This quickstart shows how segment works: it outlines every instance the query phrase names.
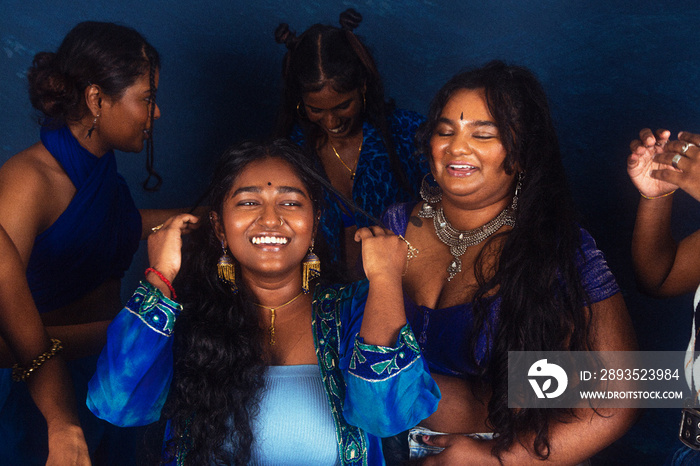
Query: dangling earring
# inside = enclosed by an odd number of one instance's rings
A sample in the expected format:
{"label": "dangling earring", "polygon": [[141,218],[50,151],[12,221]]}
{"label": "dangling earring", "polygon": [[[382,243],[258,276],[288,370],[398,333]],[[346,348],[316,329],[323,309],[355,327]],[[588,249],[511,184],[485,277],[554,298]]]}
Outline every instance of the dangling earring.
{"label": "dangling earring", "polygon": [[434,215],[434,207],[430,204],[435,204],[441,201],[442,195],[441,187],[431,185],[427,178],[432,175],[429,173],[424,176],[421,184],[420,193],[421,198],[425,201],[421,207],[418,216],[422,218],[432,218]]}
{"label": "dangling earring", "polygon": [[100,114],[98,113],[94,118],[92,126],[88,131],[85,137],[86,138],[88,139],[92,137],[91,136],[96,127],[98,118],[99,118]]}
{"label": "dangling earring", "polygon": [[231,256],[227,253],[224,241],[222,239],[221,244],[223,253],[217,264],[217,273],[220,280],[229,285],[233,293],[237,293],[238,289],[235,280],[235,264]]}
{"label": "dangling earring", "polygon": [[313,239],[308,253],[302,262],[303,267],[302,280],[302,288],[305,293],[309,293],[310,289],[309,282],[321,275],[321,267],[320,258],[313,253],[314,242]]}
{"label": "dangling earring", "polygon": [[363,102],[363,114],[366,110],[366,104],[365,91],[362,92]]}
{"label": "dangling earring", "polygon": [[522,190],[522,185],[525,174],[525,173],[526,172],[522,171],[518,173],[518,178],[512,202],[511,207],[513,210],[517,210],[518,204],[518,197]]}
{"label": "dangling earring", "polygon": [[422,199],[426,202],[430,204],[435,204],[441,201],[442,196],[442,192],[440,187],[431,185],[428,180],[428,176],[433,176],[430,174],[426,174],[422,180],[420,191],[420,195]]}
{"label": "dangling earring", "polygon": [[303,119],[307,119],[305,115],[301,113],[301,106],[302,102],[301,101],[297,103],[296,107],[296,111],[299,118],[303,120]]}

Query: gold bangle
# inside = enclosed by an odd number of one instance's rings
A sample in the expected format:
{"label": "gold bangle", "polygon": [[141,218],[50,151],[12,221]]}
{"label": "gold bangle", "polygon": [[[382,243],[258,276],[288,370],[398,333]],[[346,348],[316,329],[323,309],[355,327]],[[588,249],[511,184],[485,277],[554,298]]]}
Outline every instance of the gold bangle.
{"label": "gold bangle", "polygon": [[673,190],[673,191],[657,196],[647,196],[640,191],[640,195],[645,199],[650,200],[660,199],[661,198],[666,197],[673,194],[678,190],[676,189]]}
{"label": "gold bangle", "polygon": [[12,378],[15,382],[26,381],[33,372],[63,349],[62,342],[58,339],[51,339],[52,345],[50,349],[41,354],[32,361],[29,368],[25,368],[18,364],[14,364],[12,370]]}

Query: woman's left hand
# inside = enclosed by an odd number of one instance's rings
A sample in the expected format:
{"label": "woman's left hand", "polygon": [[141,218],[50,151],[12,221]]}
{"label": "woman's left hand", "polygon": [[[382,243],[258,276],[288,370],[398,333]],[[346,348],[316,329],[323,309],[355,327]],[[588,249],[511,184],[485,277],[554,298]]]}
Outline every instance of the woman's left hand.
{"label": "woman's left hand", "polygon": [[[650,175],[652,178],[674,184],[700,202],[700,146],[700,135],[687,132],[680,132],[678,140],[670,142],[666,145],[664,152],[655,156],[654,161],[660,163],[664,168],[652,171]],[[673,160],[677,155],[681,155],[676,165],[678,170],[671,168]],[[684,153],[683,147],[689,143]]]}
{"label": "woman's left hand", "polygon": [[426,466],[451,465],[457,464],[462,465],[479,465],[498,464],[497,460],[491,453],[491,442],[486,440],[479,440],[465,436],[461,434],[447,434],[445,435],[439,435],[425,436],[424,440],[426,444],[445,448],[442,452],[436,455],[425,458],[420,464]]}
{"label": "woman's left hand", "polygon": [[378,226],[360,228],[355,234],[354,241],[362,243],[362,256],[363,266],[366,277],[370,280],[381,278],[400,278],[406,266],[407,256],[407,243],[402,239],[390,230],[382,228]]}

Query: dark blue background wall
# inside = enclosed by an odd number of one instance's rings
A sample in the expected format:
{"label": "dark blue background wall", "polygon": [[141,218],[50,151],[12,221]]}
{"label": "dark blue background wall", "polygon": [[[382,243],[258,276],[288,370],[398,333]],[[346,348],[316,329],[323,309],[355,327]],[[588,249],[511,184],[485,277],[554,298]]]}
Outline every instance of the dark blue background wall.
{"label": "dark blue background wall", "polygon": [[[299,32],[316,22],[337,23],[338,14],[347,7],[357,8],[365,18],[357,31],[374,50],[388,93],[402,107],[425,113],[430,98],[445,80],[460,69],[498,58],[530,67],[539,76],[549,94],[574,194],[586,224],[606,254],[624,292],[643,350],[683,350],[691,324],[691,297],[660,301],[641,296],[635,289],[629,258],[629,245],[638,195],[624,173],[628,144],[640,128],[647,126],[700,132],[700,7],[696,1],[672,2],[604,0],[400,1],[244,1],[156,2],[129,0],[110,2],[2,0],[0,14],[0,163],[38,140],[38,126],[26,92],[26,72],[36,51],[55,50],[67,31],[82,19],[120,22],[136,28],[160,51],[163,62],[158,100],[163,115],[155,127],[156,168],[166,179],[160,192],[146,195],[139,186],[144,177],[144,154],[120,154],[118,162],[140,208],[187,206],[198,197],[210,175],[211,163],[230,142],[267,135],[274,120],[280,89],[280,63],[285,49],[274,42],[273,31],[279,22],[287,22]],[[679,412],[655,409],[646,413],[637,427],[604,456],[611,462],[658,464],[677,443],[674,438]],[[680,236],[700,227],[697,203],[683,194],[677,196],[675,228]],[[146,262],[141,250],[124,288],[132,288]]]}

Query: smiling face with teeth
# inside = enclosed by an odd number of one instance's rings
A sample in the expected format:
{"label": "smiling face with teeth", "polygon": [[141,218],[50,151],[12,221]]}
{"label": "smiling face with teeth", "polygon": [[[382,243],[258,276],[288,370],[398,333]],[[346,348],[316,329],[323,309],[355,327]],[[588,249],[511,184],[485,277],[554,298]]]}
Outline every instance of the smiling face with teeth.
{"label": "smiling face with teeth", "polygon": [[350,137],[361,129],[362,121],[361,116],[363,105],[362,89],[356,89],[349,92],[339,92],[334,89],[331,83],[326,83],[320,91],[303,93],[304,110],[309,121],[317,125],[331,138]]}
{"label": "smiling face with teeth", "polygon": [[244,278],[257,274],[269,276],[290,273],[300,274],[300,265],[308,250],[314,233],[314,208],[308,190],[291,165],[283,159],[270,157],[249,162],[236,178],[223,203],[221,218],[213,212],[214,228],[219,239],[224,240],[231,253],[240,266]]}
{"label": "smiling face with teeth", "polygon": [[452,199],[458,203],[468,202],[473,209],[495,205],[494,210],[503,208],[510,202],[514,189],[515,175],[508,175],[504,169],[506,151],[501,141],[498,127],[487,106],[483,89],[460,89],[453,94],[443,109],[430,141],[431,151],[431,170],[435,179],[442,189],[446,200]]}

